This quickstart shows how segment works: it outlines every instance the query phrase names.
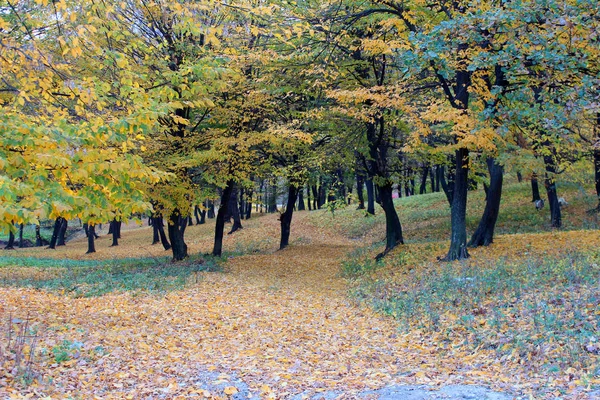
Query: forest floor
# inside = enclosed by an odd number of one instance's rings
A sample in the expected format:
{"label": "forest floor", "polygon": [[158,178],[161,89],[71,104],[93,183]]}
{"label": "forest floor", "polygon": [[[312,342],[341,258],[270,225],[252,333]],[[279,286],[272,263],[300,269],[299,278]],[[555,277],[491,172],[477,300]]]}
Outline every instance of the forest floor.
{"label": "forest floor", "polygon": [[[78,239],[55,251],[34,248],[17,250],[0,259],[0,367],[0,398],[115,398],[351,398],[414,399],[439,398],[505,399],[523,397],[588,399],[599,394],[591,392],[598,386],[598,348],[594,346],[599,326],[598,265],[591,266],[579,254],[597,256],[600,240],[597,229],[527,234],[504,233],[491,248],[473,251],[473,259],[492,261],[504,260],[506,265],[527,265],[529,252],[551,257],[554,252],[567,252],[572,265],[580,263],[590,274],[577,275],[578,269],[557,271],[570,277],[564,297],[552,297],[551,307],[563,306],[577,315],[577,337],[567,337],[584,350],[573,355],[574,347],[557,333],[555,345],[539,340],[551,328],[548,315],[562,316],[550,308],[538,312],[532,337],[516,337],[513,333],[530,327],[511,323],[519,317],[488,302],[468,305],[470,319],[459,315],[460,310],[445,308],[435,301],[452,302],[445,298],[424,301],[420,296],[412,298],[410,319],[404,311],[408,302],[389,293],[411,293],[414,287],[442,293],[442,286],[431,287],[423,275],[445,276],[453,287],[474,279],[464,269],[482,264],[443,264],[435,261],[448,243],[435,237],[423,238],[422,227],[414,220],[407,232],[415,241],[394,252],[384,264],[376,265],[368,261],[377,249],[368,245],[379,240],[381,219],[364,220],[361,232],[355,219],[362,214],[349,209],[333,216],[323,211],[295,213],[290,248],[277,252],[279,226],[275,214],[244,221],[244,229],[224,239],[229,253],[219,261],[199,254],[178,265],[170,265],[159,245],[150,247],[151,231],[148,227],[124,231],[119,247],[109,248],[109,237],[99,238],[95,255],[85,255],[85,240]],[[185,234],[192,254],[210,252],[212,225],[191,226]],[[414,203],[427,199],[430,214],[444,202],[438,193],[418,200],[400,200],[400,209],[410,213]],[[520,294],[517,299],[501,298],[517,311],[528,297]],[[567,307],[575,297],[584,302],[580,311]],[[479,288],[494,298],[499,290],[496,286]],[[552,272],[529,269],[532,274],[553,278]],[[503,277],[519,275],[506,269],[493,271]],[[460,273],[448,278],[445,265]],[[520,281],[519,290],[528,292],[527,281]],[[465,295],[476,298],[482,294],[474,289]],[[435,216],[429,215],[420,224],[431,224]],[[556,355],[558,361],[551,363],[543,355]],[[571,350],[571,358],[564,358],[565,349]],[[203,271],[207,264],[216,272]],[[504,327],[514,335],[503,334]]]}

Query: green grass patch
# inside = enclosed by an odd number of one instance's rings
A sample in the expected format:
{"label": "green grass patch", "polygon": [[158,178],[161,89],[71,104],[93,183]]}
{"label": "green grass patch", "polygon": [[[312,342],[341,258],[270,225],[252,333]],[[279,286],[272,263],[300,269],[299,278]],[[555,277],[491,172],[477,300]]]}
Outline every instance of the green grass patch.
{"label": "green grass patch", "polygon": [[172,263],[166,258],[138,258],[97,261],[91,260],[61,260],[42,258],[24,258],[0,257],[0,286],[28,287],[58,292],[78,297],[98,296],[117,291],[130,291],[135,292],[142,291],[159,293],[183,288],[187,283],[201,280],[200,272],[209,271],[221,271],[224,258],[216,258],[209,256],[194,256],[182,262]]}

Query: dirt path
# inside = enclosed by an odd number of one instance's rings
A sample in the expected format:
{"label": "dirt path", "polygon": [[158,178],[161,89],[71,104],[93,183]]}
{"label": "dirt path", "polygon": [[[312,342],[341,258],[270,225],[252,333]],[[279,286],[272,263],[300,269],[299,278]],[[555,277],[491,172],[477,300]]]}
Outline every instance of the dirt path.
{"label": "dirt path", "polygon": [[[401,334],[394,322],[354,303],[347,295],[344,281],[339,275],[340,260],[354,247],[349,240],[312,227],[301,213],[294,219],[294,234],[302,239],[285,251],[236,257],[229,260],[225,273],[207,273],[191,288],[163,296],[118,294],[89,299],[77,299],[25,289],[0,289],[0,316],[29,314],[33,321],[45,325],[39,347],[49,356],[37,369],[43,373],[43,384],[19,389],[10,384],[10,376],[0,374],[0,393],[33,393],[62,397],[87,398],[96,395],[102,398],[187,398],[206,395],[231,397],[318,398],[433,398],[430,388],[459,384],[488,383],[502,389],[502,381],[490,379],[502,365],[480,365],[474,359],[450,360],[437,354],[438,346],[416,332]],[[468,387],[449,393],[450,398],[505,398],[480,388]],[[277,228],[275,218],[267,217],[266,230]],[[55,349],[65,349],[67,360],[59,360]],[[424,387],[393,387],[398,384],[428,385]]]}

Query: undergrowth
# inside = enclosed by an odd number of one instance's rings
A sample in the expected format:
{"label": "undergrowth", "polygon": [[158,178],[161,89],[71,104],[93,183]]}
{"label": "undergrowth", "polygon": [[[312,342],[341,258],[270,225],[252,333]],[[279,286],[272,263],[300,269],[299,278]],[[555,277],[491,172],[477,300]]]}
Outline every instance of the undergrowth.
{"label": "undergrowth", "polygon": [[491,351],[499,358],[528,364],[539,373],[551,374],[565,372],[571,368],[585,370],[589,379],[600,377],[599,353],[600,349],[600,294],[598,290],[600,278],[600,252],[583,253],[575,249],[567,249],[559,256],[534,255],[517,259],[479,259],[452,263],[427,263],[419,267],[405,268],[406,253],[400,253],[392,260],[387,260],[397,271],[391,274],[378,273],[370,252],[357,253],[343,264],[344,275],[354,280],[353,292],[356,297],[369,303],[377,309],[397,319],[401,328],[408,332],[418,330],[433,333],[439,342],[440,351],[466,346],[473,350]]}

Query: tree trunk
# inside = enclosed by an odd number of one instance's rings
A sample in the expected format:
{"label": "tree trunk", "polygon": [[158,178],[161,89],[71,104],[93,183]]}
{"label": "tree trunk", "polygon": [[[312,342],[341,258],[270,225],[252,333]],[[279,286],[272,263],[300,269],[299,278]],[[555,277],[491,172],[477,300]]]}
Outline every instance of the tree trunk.
{"label": "tree trunk", "polygon": [[207,211],[205,210],[201,210],[200,213],[200,219],[199,224],[204,224],[206,223],[206,219]]}
{"label": "tree trunk", "polygon": [[10,250],[14,249],[15,237],[13,230],[11,229],[9,232],[9,237],[8,242],[4,249],[6,250]]}
{"label": "tree trunk", "polygon": [[[66,233],[68,226],[68,221],[64,218],[62,218],[60,228],[58,233],[58,237],[57,241],[56,246],[63,246],[65,245],[65,241]],[[94,233],[95,235],[95,231],[94,229]]]}
{"label": "tree trunk", "polygon": [[298,211],[303,211],[307,208],[305,208],[304,198],[303,187],[299,187],[297,191],[298,203]]}
{"label": "tree trunk", "polygon": [[180,261],[188,257],[187,246],[184,239],[184,235],[188,220],[187,216],[182,216],[179,210],[175,208],[168,219],[168,233],[173,257],[173,261]]}
{"label": "tree trunk", "polygon": [[450,206],[452,207],[455,182],[455,178],[454,174],[448,173],[449,181],[446,181],[445,167],[441,166],[443,167],[439,167],[439,178],[441,185],[442,189],[445,194]]}
{"label": "tree trunk", "polygon": [[469,243],[469,247],[488,246],[493,242],[493,238],[495,226],[499,213],[501,199],[503,180],[503,167],[495,162],[494,158],[488,158],[487,163],[490,176],[490,183],[487,193],[486,204],[483,215],[478,226]]}
{"label": "tree trunk", "polygon": [[35,226],[36,245],[38,247],[43,246],[43,239],[41,236],[41,231],[40,226],[39,224]]}
{"label": "tree trunk", "polygon": [[96,236],[95,229],[95,225],[93,224],[89,224],[88,222],[88,249],[86,253],[87,254],[94,253],[96,252],[95,247],[95,240]]}
{"label": "tree trunk", "polygon": [[367,213],[373,215],[375,215],[375,192],[372,177],[367,177],[365,184],[366,185],[367,197]]}
{"label": "tree trunk", "polygon": [[517,178],[519,183],[521,183],[523,179],[522,173],[519,171],[517,171],[516,174]]}
{"label": "tree trunk", "polygon": [[63,219],[62,217],[58,217],[55,221],[53,232],[48,248],[51,249],[55,249],[58,239],[60,230],[62,225],[62,221]]}
{"label": "tree trunk", "polygon": [[555,181],[556,168],[553,157],[553,156],[547,154],[544,158],[546,172],[545,177],[545,184],[551,216],[551,226],[554,228],[560,228],[562,224],[561,216],[561,212],[556,189],[556,179]]}
{"label": "tree trunk", "polygon": [[22,224],[19,224],[19,248],[23,248],[24,247],[23,236],[24,224],[20,223]]}
{"label": "tree trunk", "polygon": [[241,223],[240,214],[237,201],[238,201],[238,193],[239,191],[237,185],[235,185],[231,193],[231,197],[229,203],[229,212],[233,220],[233,224],[231,229],[228,234],[232,234],[238,230],[243,229],[243,227]]}
{"label": "tree trunk", "polygon": [[311,211],[312,211],[312,200],[313,198],[311,194],[311,189],[310,184],[307,184],[306,189],[307,196],[307,200],[308,210]]}
{"label": "tree trunk", "polygon": [[238,214],[241,221],[245,218],[245,191],[242,187],[238,191],[239,203]]}
{"label": "tree trunk", "polygon": [[152,245],[158,244],[160,242],[159,231],[157,225],[154,220],[156,219],[154,218],[150,218],[153,230],[153,238]]}
{"label": "tree trunk", "polygon": [[110,226],[109,230],[112,231],[112,242],[111,247],[114,246],[118,246],[119,233],[118,230],[118,220],[114,219],[110,222]]}
{"label": "tree trunk", "polygon": [[315,210],[320,209],[319,200],[319,192],[317,186],[318,185],[312,185],[313,203],[313,210]]}
{"label": "tree trunk", "polygon": [[164,231],[164,227],[163,218],[161,217],[154,217],[153,220],[153,226],[156,226],[160,239],[161,242],[165,251],[171,249],[171,244],[170,244]]}
{"label": "tree trunk", "polygon": [[597,211],[600,211],[600,149],[596,149],[595,151],[594,149],[594,159],[595,181],[595,185],[596,193],[598,201]]}
{"label": "tree trunk", "polygon": [[198,205],[195,205],[194,208],[194,216],[196,220],[196,224],[198,225],[203,223],[200,219],[200,210]]}
{"label": "tree trunk", "polygon": [[246,208],[245,211],[245,219],[247,220],[251,218],[252,208],[252,204],[253,196],[254,194],[253,189],[250,189],[247,194]]}
{"label": "tree trunk", "polygon": [[430,168],[430,173],[431,193],[434,193],[435,191],[435,176],[436,178],[435,168],[433,167]]}
{"label": "tree trunk", "polygon": [[539,189],[538,181],[536,173],[533,173],[531,178],[532,196],[532,202],[537,202],[535,201],[541,200]]}
{"label": "tree trunk", "polygon": [[451,241],[448,253],[444,260],[449,261],[464,259],[469,257],[467,249],[466,216],[466,208],[467,204],[469,151],[465,148],[461,148],[456,151],[455,161],[456,163],[451,209]]}
{"label": "tree trunk", "polygon": [[212,200],[208,200],[207,203],[208,203],[207,218],[211,219],[215,218],[215,208],[214,203]]}
{"label": "tree trunk", "polygon": [[357,189],[358,205],[357,210],[361,210],[365,209],[364,198],[363,190],[364,184],[364,178],[360,173],[356,173],[356,185]]}
{"label": "tree trunk", "polygon": [[280,216],[281,231],[280,250],[288,246],[291,229],[291,225],[294,208],[298,193],[298,188],[292,184],[290,184],[288,190],[288,198],[285,212]]}
{"label": "tree trunk", "polygon": [[232,191],[233,190],[234,182],[230,180],[225,188],[221,196],[221,203],[218,210],[216,218],[215,234],[213,250],[212,254],[215,256],[222,256],[222,245],[224,229],[225,221],[225,215],[228,209]]}
{"label": "tree trunk", "polygon": [[385,214],[386,226],[386,245],[385,250],[376,257],[378,259],[384,256],[399,244],[404,244],[401,224],[393,202],[393,187],[391,183],[389,183],[384,186],[379,186],[379,190],[381,201],[381,205]]}

